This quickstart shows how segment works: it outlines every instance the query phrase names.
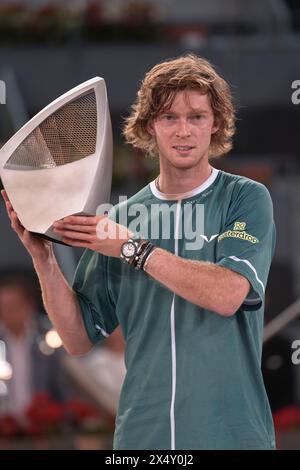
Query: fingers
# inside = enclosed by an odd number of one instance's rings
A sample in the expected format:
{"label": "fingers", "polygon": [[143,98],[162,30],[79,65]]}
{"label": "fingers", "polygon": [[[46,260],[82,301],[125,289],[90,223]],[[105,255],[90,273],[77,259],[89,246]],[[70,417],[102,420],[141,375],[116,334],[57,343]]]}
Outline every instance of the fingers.
{"label": "fingers", "polygon": [[9,218],[11,219],[12,208],[9,204],[11,203],[5,202],[6,210]]}
{"label": "fingers", "polygon": [[8,198],[5,190],[1,190],[1,194],[5,202],[6,209],[9,216],[11,219],[11,213],[13,210],[13,208]]}
{"label": "fingers", "polygon": [[5,202],[9,200],[8,199],[6,191],[3,189],[2,191],[1,189],[1,194]]}
{"label": "fingers", "polygon": [[[68,216],[63,219],[53,223],[53,231],[61,236],[63,241],[70,244],[74,246],[84,246],[91,243],[95,240],[96,234],[96,226],[99,220],[103,219],[107,220],[107,216]],[[86,245],[82,245],[83,242]],[[80,245],[77,243],[81,243]]]}
{"label": "fingers", "polygon": [[105,216],[81,216],[77,215],[79,216],[68,216],[64,218],[61,220],[55,222],[55,223],[62,224],[74,225],[78,225],[82,226],[83,225],[87,225],[91,226],[92,225],[96,225],[100,219],[104,217]]}
{"label": "fingers", "polygon": [[88,243],[92,242],[95,238],[96,234],[95,233],[95,228],[94,230],[94,234],[89,234],[84,232],[72,230],[56,229],[54,229],[54,232],[62,236],[64,240],[71,240],[84,241]]}
{"label": "fingers", "polygon": [[54,232],[62,231],[66,231],[70,230],[74,232],[91,233],[95,233],[95,225],[73,225],[58,221],[53,223],[53,228]]}
{"label": "fingers", "polygon": [[11,221],[11,225],[12,227],[21,238],[23,234],[25,229],[24,228],[20,222],[18,218],[16,213],[13,210],[10,215]]}
{"label": "fingers", "polygon": [[5,190],[2,190],[1,193],[3,198],[5,202],[6,210],[9,218],[11,222],[12,227],[20,237],[22,236],[24,229],[24,228],[21,224],[16,213],[13,208],[13,207],[8,198]]}
{"label": "fingers", "polygon": [[12,205],[9,200],[7,194],[5,190],[1,190],[1,194],[5,202],[7,212],[9,217],[11,221],[11,225],[18,235],[21,236],[23,235],[24,229],[23,225],[20,222],[16,213],[13,209]]}

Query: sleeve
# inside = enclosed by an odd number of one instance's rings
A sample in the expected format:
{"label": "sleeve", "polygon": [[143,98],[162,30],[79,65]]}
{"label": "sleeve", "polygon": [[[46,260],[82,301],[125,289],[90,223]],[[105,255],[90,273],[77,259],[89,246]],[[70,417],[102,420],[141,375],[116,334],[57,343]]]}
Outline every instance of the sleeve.
{"label": "sleeve", "polygon": [[261,184],[247,180],[247,183],[239,183],[233,192],[231,203],[228,210],[225,223],[222,232],[218,238],[217,249],[217,264],[230,269],[246,277],[250,283],[251,287],[250,291],[243,304],[243,309],[248,310],[258,309],[263,304],[268,275],[275,247],[275,227],[273,219],[273,206],[268,190]]}
{"label": "sleeve", "polygon": [[118,325],[118,320],[115,311],[115,306],[108,291],[108,271],[107,266],[108,258],[96,252],[90,250],[86,250],[81,258],[76,271],[73,283],[73,289],[77,296],[80,305],[85,328],[92,343],[96,343],[104,339],[110,335]]}

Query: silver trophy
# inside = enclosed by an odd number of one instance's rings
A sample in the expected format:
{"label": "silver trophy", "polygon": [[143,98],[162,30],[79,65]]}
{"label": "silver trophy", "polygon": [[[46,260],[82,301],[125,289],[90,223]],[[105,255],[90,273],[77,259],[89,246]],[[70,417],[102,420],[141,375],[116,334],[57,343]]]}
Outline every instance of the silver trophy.
{"label": "silver trophy", "polygon": [[52,227],[53,222],[69,215],[95,215],[98,204],[109,203],[112,177],[113,145],[111,124],[105,82],[103,78],[95,77],[70,90],[47,106],[22,127],[0,150],[0,175],[9,199],[21,223],[28,231],[60,243],[60,236],[53,232]]}

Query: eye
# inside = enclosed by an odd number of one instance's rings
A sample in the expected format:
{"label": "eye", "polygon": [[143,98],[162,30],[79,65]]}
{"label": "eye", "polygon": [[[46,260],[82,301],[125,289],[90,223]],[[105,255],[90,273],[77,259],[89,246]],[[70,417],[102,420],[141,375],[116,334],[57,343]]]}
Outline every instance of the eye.
{"label": "eye", "polygon": [[175,119],[175,116],[171,114],[166,114],[167,115],[163,115],[162,119],[163,117],[164,120],[171,121]]}
{"label": "eye", "polygon": [[196,115],[192,115],[191,118],[191,119],[196,120],[201,120],[203,117],[203,115],[199,114],[194,114]]}

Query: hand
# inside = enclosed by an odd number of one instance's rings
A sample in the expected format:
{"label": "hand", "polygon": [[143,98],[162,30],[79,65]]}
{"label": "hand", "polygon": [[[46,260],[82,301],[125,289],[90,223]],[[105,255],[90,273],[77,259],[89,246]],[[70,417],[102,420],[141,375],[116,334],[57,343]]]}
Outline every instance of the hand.
{"label": "hand", "polygon": [[24,228],[20,221],[9,200],[5,190],[1,190],[1,194],[5,202],[7,212],[10,219],[12,228],[17,234],[24,246],[32,257],[34,259],[40,259],[42,260],[48,258],[50,252],[52,252],[52,243],[49,241],[43,239],[32,234]]}
{"label": "hand", "polygon": [[133,236],[133,233],[128,228],[117,223],[107,217],[107,215],[101,216],[74,216],[76,215],[66,217],[60,221],[56,221],[53,225],[53,230],[62,237],[62,241],[74,247],[84,247],[101,253],[106,256],[119,257],[123,242]]}

